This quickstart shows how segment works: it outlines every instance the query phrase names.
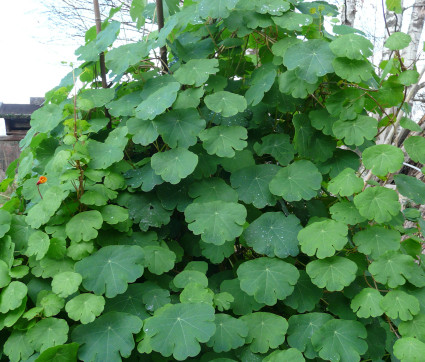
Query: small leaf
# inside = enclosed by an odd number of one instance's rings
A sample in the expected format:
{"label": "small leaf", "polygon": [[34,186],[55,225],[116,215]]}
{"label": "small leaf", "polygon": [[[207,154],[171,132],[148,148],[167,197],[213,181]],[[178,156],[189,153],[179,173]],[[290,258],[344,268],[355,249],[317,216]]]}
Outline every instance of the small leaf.
{"label": "small leaf", "polygon": [[244,345],[245,343],[245,339],[248,334],[248,327],[246,323],[241,319],[237,319],[229,315],[225,314],[216,314],[215,317],[216,330],[215,333],[208,342],[207,345],[214,348],[212,349],[217,353],[230,351],[231,349],[235,349]]}
{"label": "small leaf", "polygon": [[375,220],[376,222],[381,223],[390,221],[393,217],[399,213],[400,209],[400,205],[397,192],[387,188],[379,186],[370,187],[354,197],[354,203],[361,215],[371,220]]}
{"label": "small leaf", "polygon": [[261,139],[261,144],[257,142],[254,145],[254,149],[258,156],[262,156],[268,154],[274,157],[282,166],[286,166],[293,160],[295,151],[294,152],[294,148],[290,142],[290,139],[288,135],[282,133],[280,134],[271,134],[266,136]]}
{"label": "small leaf", "polygon": [[407,294],[406,292],[399,290],[391,290],[384,296],[380,303],[380,307],[382,308],[386,315],[393,319],[399,318],[403,321],[405,321],[413,319],[413,316],[419,313],[420,309],[418,300],[415,296]]}
{"label": "small leaf", "polygon": [[216,113],[220,113],[224,117],[228,117],[238,114],[236,113],[243,112],[247,107],[247,101],[243,96],[229,92],[225,91],[220,91],[205,97],[204,101],[207,107],[211,110]]}
{"label": "small leaf", "polygon": [[28,257],[34,255],[36,258],[36,260],[41,260],[46,254],[49,248],[50,244],[50,240],[47,234],[39,230],[30,235],[30,236],[28,240],[28,247],[25,253]]}
{"label": "small leaf", "polygon": [[72,272],[64,272],[56,274],[53,278],[52,283],[52,291],[60,297],[65,298],[77,292],[80,285],[82,281],[82,277],[80,274]]}
{"label": "small leaf", "polygon": [[23,360],[27,360],[34,353],[34,349],[30,343],[29,343],[27,335],[27,331],[22,331],[15,329],[4,344],[3,350],[5,354],[9,357],[11,362],[18,362]]}
{"label": "small leaf", "polygon": [[278,348],[284,342],[288,324],[284,318],[275,314],[264,312],[255,313],[244,315],[240,318],[248,325],[248,334],[246,338],[246,343],[250,344],[249,348],[254,353],[265,353],[270,349]]}
{"label": "small leaf", "polygon": [[329,291],[338,291],[349,285],[354,281],[358,267],[357,267],[356,263],[346,258],[337,256],[332,256],[334,257],[318,260],[314,260],[307,264],[306,271],[314,284],[321,288],[325,287]]}
{"label": "small leaf", "polygon": [[290,165],[279,170],[270,183],[269,188],[272,194],[283,197],[288,202],[303,200],[309,200],[316,195],[321,186],[322,176],[316,167],[312,162],[305,160],[299,160],[301,161],[296,161]]}
{"label": "small leaf", "polygon": [[174,285],[178,288],[185,288],[188,284],[195,283],[205,288],[208,286],[208,280],[204,273],[196,270],[184,270],[178,274],[173,280]]}
{"label": "small leaf", "polygon": [[145,333],[150,339],[150,344],[153,350],[158,352],[167,357],[173,355],[177,360],[181,360],[198,355],[201,349],[200,344],[208,342],[215,332],[216,328],[214,322],[214,309],[210,305],[203,303],[183,303],[181,304],[168,304],[156,311],[154,316],[146,320],[143,328]]}
{"label": "small leaf", "polygon": [[398,329],[400,333],[403,337],[413,337],[418,338],[422,343],[425,339],[425,315],[421,314],[417,314],[413,319],[409,321],[405,321],[401,322],[398,326]]}
{"label": "small leaf", "polygon": [[238,278],[240,282],[241,289],[249,295],[254,296],[255,300],[260,303],[264,303],[271,306],[276,304],[277,300],[282,300],[292,293],[295,285],[299,277],[299,272],[294,266],[278,259],[262,257],[242,263],[237,270]]}
{"label": "small leaf", "polygon": [[382,145],[375,145],[367,148],[363,151],[362,156],[363,163],[366,168],[371,169],[374,175],[380,176],[384,176],[389,173],[397,171],[401,168],[404,160],[404,156],[403,151],[399,148],[392,145],[380,144]]}
{"label": "small leaf", "polygon": [[281,212],[269,212],[263,214],[246,228],[243,234],[248,246],[252,247],[257,253],[266,255],[273,258],[275,256],[284,259],[290,255],[295,256],[299,254],[297,235],[302,228],[298,219],[295,215],[290,215],[287,217]]}
{"label": "small leaf", "polygon": [[326,322],[320,329],[316,330],[312,337],[312,343],[316,351],[318,351],[320,357],[326,360],[330,360],[332,359],[344,361],[359,361],[361,356],[367,351],[368,346],[365,340],[367,336],[366,328],[359,322],[339,319],[334,319]]}
{"label": "small leaf", "polygon": [[51,347],[64,344],[67,341],[69,328],[65,320],[61,319],[53,318],[47,318],[38,322],[31,328],[27,332],[27,336],[28,340],[32,346],[36,351],[42,352]]}
{"label": "small leaf", "polygon": [[185,64],[181,66],[178,70],[174,72],[174,78],[182,84],[193,85],[196,87],[198,87],[205,83],[208,79],[210,74],[216,74],[218,70],[219,63],[217,59],[191,59]]}
{"label": "small leaf", "polygon": [[110,312],[99,317],[93,322],[89,324],[78,325],[72,332],[72,340],[80,344],[78,355],[79,360],[90,361],[96,360],[103,361],[119,361],[123,357],[130,357],[131,353],[135,346],[133,335],[140,331],[143,323],[140,319],[130,314],[117,312]]}
{"label": "small leaf", "polygon": [[367,228],[358,232],[354,235],[353,240],[354,244],[358,247],[358,251],[366,255],[370,255],[373,259],[377,259],[387,251],[391,250],[396,251],[400,249],[401,236],[399,232],[395,230],[384,228],[384,227],[375,225]]}
{"label": "small leaf", "polygon": [[103,223],[103,219],[101,213],[96,210],[92,210],[79,213],[72,217],[66,225],[66,233],[69,238],[73,241],[77,242],[84,241],[89,241],[96,238],[98,234],[98,229],[100,229]]}
{"label": "small leaf", "polygon": [[93,322],[102,312],[104,308],[105,304],[105,299],[101,296],[97,296],[89,293],[85,293],[76,296],[67,302],[65,306],[65,309],[69,316],[72,320],[79,321],[83,324],[87,324]]}
{"label": "small leaf", "polygon": [[345,144],[350,145],[354,145],[359,146],[363,144],[365,140],[372,140],[377,133],[377,122],[374,118],[367,116],[359,115],[356,119],[343,121],[339,120],[334,123],[332,129],[335,136],[340,139],[344,139]]}
{"label": "small leaf", "polygon": [[298,239],[300,242],[301,250],[306,254],[310,256],[316,255],[320,259],[332,256],[339,250],[343,249],[348,241],[347,235],[348,233],[348,229],[346,225],[336,221],[328,219],[326,220],[312,223],[307,226],[298,233]]}
{"label": "small leaf", "polygon": [[384,45],[387,48],[391,50],[400,50],[405,48],[409,45],[412,40],[411,36],[402,32],[396,32],[391,34],[385,42]]}
{"label": "small leaf", "polygon": [[14,310],[20,307],[24,298],[26,297],[28,290],[27,286],[23,283],[18,281],[13,281],[1,291],[0,296],[0,313],[6,313],[11,310]]}
{"label": "small leaf", "polygon": [[102,206],[101,211],[102,219],[107,223],[111,225],[114,225],[125,221],[129,218],[129,214],[127,209],[121,207],[116,205],[107,205],[103,207]]}
{"label": "small leaf", "polygon": [[226,157],[230,158],[235,156],[235,151],[243,150],[247,145],[246,139],[247,137],[247,131],[244,127],[238,126],[217,126],[201,131],[199,137],[203,143],[204,149],[211,155],[215,154],[220,157]]}
{"label": "small leaf", "polygon": [[328,187],[328,191],[335,195],[338,194],[341,196],[351,196],[356,193],[360,192],[364,186],[364,182],[361,178],[357,177],[354,170],[350,168],[346,168],[329,182]]}
{"label": "small leaf", "polygon": [[145,255],[145,265],[149,270],[152,274],[160,275],[171,270],[174,266],[176,260],[176,256],[174,252],[165,247],[159,246],[147,246],[143,248]]}
{"label": "small leaf", "polygon": [[419,162],[423,164],[425,164],[425,138],[421,136],[411,136],[404,141],[404,146],[407,152],[411,159],[415,162]]}
{"label": "small leaf", "polygon": [[128,283],[132,283],[142,276],[144,268],[143,267],[144,253],[142,248],[138,246],[121,245],[105,246],[90,256],[83,259],[75,264],[75,269],[83,278],[83,285],[86,289],[94,292],[99,295],[104,294],[106,297],[111,298],[126,291]]}
{"label": "small leaf", "polygon": [[181,179],[185,178],[193,172],[198,162],[198,156],[184,148],[176,148],[163,152],[158,152],[153,155],[151,159],[151,165],[156,174],[161,176],[163,180],[172,184],[176,184],[179,183]]}
{"label": "small leaf", "polygon": [[132,139],[134,143],[143,145],[144,146],[148,145],[156,140],[159,135],[157,131],[153,121],[149,120],[144,120],[137,118],[130,118],[127,122],[129,133],[134,135]]}
{"label": "small leaf", "polygon": [[353,298],[350,305],[352,310],[356,313],[359,318],[377,317],[383,314],[384,312],[380,306],[380,303],[383,297],[378,290],[370,288],[365,288]]}
{"label": "small leaf", "polygon": [[218,201],[204,203],[193,203],[184,210],[186,221],[189,223],[188,228],[196,235],[201,235],[202,240],[206,242],[218,245],[222,245],[226,241],[230,241],[241,235],[247,214],[245,207],[240,204]]}

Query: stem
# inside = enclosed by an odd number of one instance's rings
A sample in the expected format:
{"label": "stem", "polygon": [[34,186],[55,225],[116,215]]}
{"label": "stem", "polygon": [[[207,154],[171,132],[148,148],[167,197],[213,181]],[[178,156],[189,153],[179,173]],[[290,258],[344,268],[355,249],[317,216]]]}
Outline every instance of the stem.
{"label": "stem", "polygon": [[[98,0],[93,0],[94,11],[95,15],[96,31],[97,34],[99,34],[101,30],[101,23],[100,10]],[[107,88],[106,71],[105,61],[104,54],[102,51],[100,54],[100,67],[102,83],[102,88]]]}
{"label": "stem", "polygon": [[39,194],[41,198],[42,200],[43,198],[43,197],[40,191],[39,186],[38,184],[37,187]]}
{"label": "stem", "polygon": [[[161,30],[164,26],[164,20],[163,5],[162,0],[156,0],[156,7],[158,22],[158,32],[162,31]],[[162,72],[165,74],[169,72],[168,66],[167,53],[167,49],[165,44],[164,46],[160,48],[160,53]]]}

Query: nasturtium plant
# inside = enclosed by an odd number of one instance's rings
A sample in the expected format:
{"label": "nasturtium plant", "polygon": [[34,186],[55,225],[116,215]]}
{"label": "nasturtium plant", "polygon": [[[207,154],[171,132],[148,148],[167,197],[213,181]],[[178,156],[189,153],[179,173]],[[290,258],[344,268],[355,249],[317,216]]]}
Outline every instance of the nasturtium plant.
{"label": "nasturtium plant", "polygon": [[[153,1],[132,0],[129,13],[140,33],[139,41],[124,43],[119,33],[120,8],[112,10],[98,35],[90,28],[86,43],[76,51],[80,61],[57,87],[47,93],[44,106],[32,114],[31,129],[21,142],[22,154],[8,169],[1,190],[14,182],[10,197],[0,209],[0,352],[10,361],[120,361],[124,359],[151,361],[300,361],[421,360],[425,352],[425,274],[421,254],[425,223],[418,209],[425,201],[423,180],[411,173],[425,163],[425,141],[413,120],[401,113],[410,110],[402,94],[419,81],[415,65],[405,64],[398,51],[409,45],[409,35],[397,32],[384,43],[391,51],[388,65],[381,69],[369,62],[374,46],[362,33],[347,26],[327,27],[326,15],[337,16],[337,8],[323,1],[310,2],[279,0],[163,0],[165,27],[156,30],[157,10]],[[399,123],[406,133],[397,146],[382,141]],[[107,87],[100,86],[104,65]],[[389,9],[397,9],[397,1],[387,1]]]}

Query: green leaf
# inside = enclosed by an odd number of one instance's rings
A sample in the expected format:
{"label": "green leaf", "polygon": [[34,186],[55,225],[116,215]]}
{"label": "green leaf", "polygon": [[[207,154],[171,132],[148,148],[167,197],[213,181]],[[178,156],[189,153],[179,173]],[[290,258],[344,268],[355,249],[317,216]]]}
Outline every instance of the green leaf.
{"label": "green leaf", "polygon": [[249,295],[254,296],[255,300],[260,303],[264,303],[271,306],[276,304],[277,300],[283,300],[293,292],[296,283],[299,277],[299,272],[294,266],[278,259],[262,257],[242,263],[237,270],[238,277],[241,289]]}
{"label": "green leaf", "polygon": [[293,12],[288,12],[278,17],[272,17],[272,18],[276,25],[285,29],[292,31],[302,31],[304,26],[310,25],[313,21],[312,16],[308,14],[304,14]]}
{"label": "green leaf", "polygon": [[73,241],[77,242],[84,241],[89,241],[96,238],[98,234],[98,229],[100,229],[103,223],[103,219],[101,213],[96,210],[92,210],[79,213],[72,217],[66,225],[66,233],[69,238]]}
{"label": "green leaf", "polygon": [[360,166],[359,157],[354,152],[346,150],[337,149],[334,153],[332,158],[323,163],[318,166],[320,171],[324,174],[329,173],[330,178],[335,178],[339,174],[347,168],[351,168],[356,171]]}
{"label": "green leaf", "polygon": [[269,205],[272,206],[276,204],[276,198],[269,192],[269,183],[280,169],[278,166],[269,164],[261,164],[240,169],[232,173],[230,179],[233,187],[237,192],[239,196],[239,199],[245,203],[250,203],[259,209]]}
{"label": "green leaf", "polygon": [[104,309],[105,313],[113,311],[118,312],[122,312],[131,314],[143,320],[150,316],[146,309],[147,307],[151,311],[153,311],[161,306],[170,302],[169,296],[169,292],[162,289],[152,282],[146,282],[144,283],[138,283],[130,284],[125,292],[111,299],[106,299],[106,303]]}
{"label": "green leaf", "polygon": [[234,300],[233,296],[229,293],[225,292],[220,293],[214,294],[214,299],[213,297],[214,304],[219,311],[229,310],[230,309],[230,305]]}
{"label": "green leaf", "polygon": [[422,343],[425,339],[425,315],[421,314],[417,314],[413,319],[409,321],[404,321],[399,324],[398,329],[400,333],[403,337],[415,337],[419,339]]}
{"label": "green leaf", "polygon": [[240,204],[220,201],[214,201],[206,203],[193,203],[186,208],[185,213],[186,222],[188,222],[188,228],[196,235],[201,235],[202,240],[207,243],[211,243],[217,245],[222,245],[226,241],[230,241],[241,235],[247,214],[245,207]]}
{"label": "green leaf", "polygon": [[391,50],[400,50],[405,48],[409,45],[412,40],[411,36],[402,32],[396,32],[391,34],[385,42],[384,45],[387,48]]}
{"label": "green leaf", "polygon": [[49,248],[50,244],[50,240],[47,234],[39,230],[30,235],[30,236],[28,240],[28,247],[25,253],[26,253],[27,256],[35,256],[37,260],[41,260],[46,254]]}
{"label": "green leaf", "polygon": [[[412,256],[393,251],[387,251],[369,265],[369,272],[374,276],[375,280],[383,284],[387,284],[391,288],[395,288],[406,283],[406,279],[412,282],[413,284],[420,283],[420,287],[424,286],[423,283],[423,272],[419,269],[417,263],[416,265]],[[422,277],[422,282],[416,278],[414,277]]]}
{"label": "green leaf", "polygon": [[133,335],[139,332],[142,327],[142,321],[138,318],[132,315],[126,313],[110,312],[97,318],[93,323],[82,325],[78,325],[72,332],[72,340],[80,344],[78,355],[79,359],[85,361],[121,361],[121,357],[129,357],[135,346]]}
{"label": "green leaf", "polygon": [[75,264],[75,269],[83,278],[83,286],[88,290],[92,291],[98,295],[105,294],[106,297],[111,298],[126,291],[128,283],[135,282],[138,278],[142,276],[144,268],[143,269],[144,254],[143,249],[138,246],[120,245],[110,245],[102,248],[90,256],[83,259]]}
{"label": "green leaf", "polygon": [[299,254],[297,235],[302,228],[298,219],[295,215],[290,215],[287,217],[281,212],[268,212],[263,214],[246,228],[243,234],[246,241],[247,245],[253,248],[256,253],[266,255],[270,257],[276,257],[284,259],[290,255],[295,256]]}
{"label": "green leaf", "polygon": [[367,140],[372,140],[377,133],[377,122],[374,118],[367,116],[359,115],[356,119],[343,121],[339,120],[334,123],[332,129],[335,136],[340,139],[344,139],[345,144],[350,145],[354,145],[359,146],[363,144]]}
{"label": "green leaf", "polygon": [[425,139],[421,136],[411,136],[404,141],[404,146],[408,154],[413,161],[418,162],[425,164]]}
{"label": "green leaf", "polygon": [[289,318],[288,323],[289,321],[288,337],[287,339],[289,346],[293,347],[304,353],[305,357],[312,359],[316,357],[317,355],[313,348],[311,338],[315,332],[321,328],[325,323],[332,319],[331,315],[323,313],[309,313],[305,314],[294,315]]}
{"label": "green leaf", "polygon": [[296,310],[300,313],[303,313],[307,311],[312,311],[321,298],[323,293],[321,289],[317,288],[314,284],[312,284],[311,280],[307,274],[304,270],[300,270],[300,277],[295,286],[293,293],[284,300],[284,304]]}
{"label": "green leaf", "polygon": [[334,257],[318,260],[314,260],[307,264],[306,271],[313,283],[320,288],[325,288],[329,291],[338,291],[349,285],[354,281],[358,267],[357,267],[356,263],[346,258],[337,256],[332,256]]}
{"label": "green leaf", "polygon": [[1,291],[0,296],[0,313],[6,313],[10,311],[10,310],[14,310],[18,308],[22,305],[22,301],[23,301],[27,294],[28,288],[24,283],[17,281],[13,281]]}
{"label": "green leaf", "polygon": [[177,93],[180,88],[180,84],[176,82],[169,82],[164,84],[150,93],[148,95],[136,108],[136,117],[143,120],[153,120],[157,116],[163,113],[168,108],[173,104],[177,97]]}
{"label": "green leaf", "polygon": [[275,176],[271,181],[269,185],[269,188],[272,194],[283,197],[287,202],[298,201],[302,199],[309,200],[316,195],[321,186],[322,177],[317,168],[312,162],[305,160],[299,160],[301,161],[296,161],[290,165],[279,170]]}
{"label": "green leaf", "polygon": [[198,6],[199,11],[199,15],[204,18],[209,18],[207,17],[216,18],[223,18],[221,19],[227,18],[230,14],[230,10],[234,9],[238,1],[239,0],[217,0],[216,2],[212,3],[207,0],[201,0]]}
{"label": "green leaf", "polygon": [[89,293],[85,293],[76,296],[67,302],[65,306],[65,309],[68,314],[69,318],[70,318],[76,321],[79,321],[83,324],[87,324],[93,322],[102,312],[104,308],[105,303],[105,299],[101,296],[97,296]]}
{"label": "green leaf", "polygon": [[365,288],[353,298],[350,305],[352,310],[356,313],[359,318],[377,317],[383,314],[384,312],[380,306],[380,303],[383,297],[378,290],[370,288]]}
{"label": "green leaf", "polygon": [[318,77],[323,76],[334,71],[332,63],[335,57],[330,48],[329,43],[323,40],[315,39],[290,46],[283,59],[283,64],[290,70],[297,69],[297,76],[308,83],[312,84],[318,82]]}
{"label": "green leaf", "polygon": [[400,174],[394,176],[394,180],[397,186],[397,189],[402,195],[407,197],[417,204],[425,204],[425,184],[417,178],[410,176]]}
{"label": "green leaf", "polygon": [[119,206],[115,205],[107,205],[103,207],[102,206],[101,211],[102,219],[107,223],[113,225],[126,221],[129,217],[129,215],[128,210]]}
{"label": "green leaf", "polygon": [[399,232],[395,230],[391,229],[384,228],[384,227],[375,225],[367,228],[358,232],[354,235],[353,240],[354,244],[358,247],[358,251],[366,255],[370,255],[375,260],[385,253],[387,251],[391,250],[396,251],[400,249],[401,236]]}
{"label": "green leaf", "polygon": [[348,233],[348,228],[345,224],[332,220],[328,219],[326,220],[312,223],[307,226],[298,233],[298,238],[302,252],[310,256],[316,255],[320,259],[333,256],[338,250],[342,250],[348,241],[347,235]]}
{"label": "green leaf", "polygon": [[64,344],[67,341],[69,328],[65,320],[61,319],[53,318],[47,318],[38,322],[31,328],[27,332],[27,337],[29,342],[36,351],[42,352],[51,347]]}
{"label": "green leaf", "polygon": [[336,74],[343,79],[345,79],[350,82],[358,83],[369,80],[372,76],[373,68],[371,64],[367,61],[350,59],[344,58],[335,58],[332,63],[332,65]]}
{"label": "green leaf", "polygon": [[204,273],[200,271],[196,270],[184,270],[178,274],[173,280],[174,285],[178,288],[185,288],[188,284],[195,283],[205,288],[208,286],[208,280]]}
{"label": "green leaf", "polygon": [[245,322],[248,326],[248,334],[246,338],[246,343],[250,344],[250,350],[254,353],[265,353],[270,349],[278,348],[284,341],[286,332],[288,328],[288,323],[284,318],[275,314],[264,312],[258,312],[256,313],[248,314],[241,317],[241,320]]}
{"label": "green leaf", "polygon": [[228,117],[233,116],[240,112],[243,112],[247,107],[247,101],[243,96],[226,91],[221,91],[208,95],[207,95],[204,100],[206,106],[212,111],[216,113],[220,113],[224,117]]}
{"label": "green leaf", "polygon": [[93,108],[102,107],[113,99],[115,95],[115,89],[109,88],[107,89],[91,89],[85,90],[80,93],[77,98],[77,107],[84,111],[88,111]]}
{"label": "green leaf", "polygon": [[153,155],[151,159],[151,165],[156,174],[161,176],[163,180],[172,184],[176,184],[180,182],[181,179],[185,178],[193,172],[198,162],[198,156],[184,148],[176,148],[163,152],[158,152]]}
{"label": "green leaf", "polygon": [[338,37],[330,43],[330,48],[334,54],[338,57],[345,57],[349,59],[360,60],[367,58],[371,56],[373,52],[373,44],[369,40],[362,36],[357,34],[347,34]]}
{"label": "green leaf", "polygon": [[251,76],[250,86],[245,95],[248,104],[257,105],[263,98],[265,93],[269,91],[274,83],[277,73],[276,68],[272,63],[267,63],[258,68],[254,70]]}
{"label": "green leaf", "polygon": [[61,122],[63,118],[62,114],[63,110],[63,106],[61,106],[54,104],[48,104],[32,112],[31,119],[30,123],[34,130],[34,131],[42,133],[46,133],[51,131],[58,126]]}
{"label": "green leaf", "polygon": [[327,110],[325,109],[320,109],[322,110],[318,110],[310,111],[308,115],[310,119],[311,123],[311,124],[315,129],[320,130],[326,135],[334,136],[333,135],[332,126],[338,119],[338,118],[331,116]]}
{"label": "green leaf", "polygon": [[233,296],[234,300],[231,304],[231,308],[234,314],[239,315],[243,315],[251,313],[252,311],[256,311],[262,308],[264,304],[258,302],[251,296],[242,291],[240,287],[240,283],[238,279],[234,279],[230,280],[226,280],[221,283],[220,289],[222,292],[226,292]]}
{"label": "green leaf", "polygon": [[65,298],[75,293],[78,289],[82,281],[82,277],[80,274],[72,272],[64,272],[57,274],[53,277],[52,284],[52,291],[59,296]]}
{"label": "green leaf", "polygon": [[225,314],[216,314],[215,317],[216,330],[215,333],[208,342],[207,344],[209,347],[213,347],[213,350],[218,353],[223,352],[227,352],[233,349],[243,346],[245,343],[245,339],[248,334],[248,327],[246,323],[241,319],[237,319],[229,315]]}
{"label": "green leaf", "polygon": [[205,288],[199,284],[193,282],[188,284],[180,294],[180,299],[181,303],[205,303],[213,306],[213,301],[214,293],[209,289]]}
{"label": "green leaf", "polygon": [[399,213],[400,209],[400,205],[398,199],[398,195],[396,191],[380,186],[373,187],[370,187],[354,197],[354,203],[361,215],[371,220],[375,220],[376,222],[381,223],[390,221],[393,217]]}
{"label": "green leaf", "polygon": [[357,177],[354,170],[350,168],[346,168],[329,182],[328,187],[328,191],[335,195],[338,194],[341,196],[351,196],[356,193],[358,193],[363,189],[364,185],[364,181],[359,177]]}
{"label": "green leaf", "polygon": [[70,343],[72,344],[67,344],[55,346],[56,347],[51,347],[47,349],[37,357],[36,362],[72,362],[77,360],[77,353],[79,345],[76,343]]}
{"label": "green leaf", "polygon": [[198,112],[194,109],[173,110],[162,115],[154,120],[154,124],[158,132],[162,137],[165,143],[166,143],[172,148],[180,147],[187,148],[197,143],[197,134],[204,129],[206,124],[204,120],[200,117]]}
{"label": "green leaf", "polygon": [[210,305],[203,303],[185,303],[181,304],[168,304],[156,311],[154,316],[146,320],[144,326],[144,331],[150,339],[150,344],[153,350],[158,352],[167,357],[173,355],[177,360],[181,360],[198,355],[201,349],[200,344],[208,342],[215,332],[214,315],[214,309]]}
{"label": "green leaf", "polygon": [[230,158],[235,156],[235,151],[243,150],[247,145],[246,139],[247,137],[247,131],[244,127],[238,126],[218,126],[200,131],[199,137],[203,143],[204,149],[211,155],[215,154],[220,157],[226,157]]}
{"label": "green leaf", "polygon": [[[416,132],[421,132],[422,130],[422,128],[414,121],[407,117],[402,117],[400,121],[400,126],[406,129]],[[415,81],[414,83],[416,83]]]}
{"label": "green leaf", "polygon": [[94,169],[104,169],[121,160],[124,155],[123,150],[125,146],[113,144],[106,142],[105,143],[94,141],[96,140],[90,140],[87,145],[88,151],[91,157],[90,167]]}
{"label": "green leaf", "polygon": [[419,303],[418,299],[415,296],[407,294],[406,292],[399,290],[391,290],[384,296],[380,303],[380,307],[382,308],[386,315],[393,319],[399,318],[403,321],[412,320],[414,315],[418,314],[420,310]]}
{"label": "green leaf", "polygon": [[173,105],[173,109],[186,109],[195,108],[199,106],[201,97],[204,95],[204,89],[202,88],[190,88],[183,91],[180,91],[174,104]]}
{"label": "green leaf", "polygon": [[11,362],[16,362],[26,360],[34,353],[34,349],[29,342],[27,335],[27,331],[21,331],[15,329],[4,344],[3,350],[4,354],[8,356]]}
{"label": "green leaf", "polygon": [[311,84],[299,78],[295,69],[290,71],[287,71],[279,75],[278,81],[279,85],[279,89],[282,93],[290,95],[295,98],[299,98],[303,99],[307,97],[309,94],[313,94],[319,84],[315,83]]}
{"label": "green leaf", "polygon": [[0,238],[1,238],[9,231],[11,222],[12,221],[12,217],[10,213],[2,209],[0,209]]}
{"label": "green leaf", "polygon": [[298,350],[294,348],[289,348],[291,349],[283,350],[277,350],[268,355],[267,357],[262,360],[265,362],[276,362],[283,361],[304,362],[305,360],[301,352]]}
{"label": "green leaf", "polygon": [[129,128],[129,133],[134,135],[132,138],[133,142],[144,146],[148,145],[156,140],[158,136],[158,133],[155,126],[153,121],[138,119],[140,118],[130,118],[127,122],[128,130]]}
{"label": "green leaf", "polygon": [[362,156],[363,163],[365,167],[372,170],[373,174],[380,176],[384,176],[390,173],[398,171],[401,167],[403,163],[404,159],[403,151],[399,148],[392,145],[380,144],[382,145],[375,145],[367,148],[363,151]]}
{"label": "green leaf", "polygon": [[216,74],[218,70],[219,63],[217,59],[191,59],[185,64],[181,66],[178,70],[174,72],[174,78],[182,84],[193,85],[197,88],[206,82],[211,74]]}
{"label": "green leaf", "polygon": [[401,14],[403,9],[402,10],[402,5],[401,0],[386,0],[386,4],[387,8],[389,11],[393,11],[396,13]]}
{"label": "green leaf", "polygon": [[368,348],[366,341],[367,333],[366,328],[359,322],[339,319],[334,319],[326,322],[320,329],[316,330],[312,337],[312,343],[316,351],[318,351],[320,357],[326,360],[356,361],[360,361],[360,356],[366,352]]}
{"label": "green leaf", "polygon": [[425,343],[422,342],[414,338],[410,337],[404,337],[399,339],[394,343],[393,350],[395,356],[399,359],[404,362],[411,361],[420,361],[423,357],[425,353]]}
{"label": "green leaf", "polygon": [[108,51],[105,57],[106,66],[114,73],[118,75],[124,73],[129,67],[138,63],[149,54],[148,46],[146,42],[140,42],[136,43],[125,44],[120,46],[112,49]]}
{"label": "green leaf", "polygon": [[268,154],[275,158],[282,166],[286,166],[293,160],[295,151],[293,146],[290,142],[289,136],[285,134],[271,134],[266,136],[261,139],[261,144],[257,142],[254,145],[254,149],[258,156],[262,156]]}
{"label": "green leaf", "polygon": [[43,289],[37,296],[37,303],[43,310],[44,316],[49,317],[56,315],[62,310],[65,304],[64,299],[49,291]]}
{"label": "green leaf", "polygon": [[194,202],[199,203],[203,203],[217,201],[219,200],[227,202],[238,202],[238,196],[235,190],[227,184],[224,180],[217,178],[210,178],[208,179],[203,179],[202,181],[196,182],[190,185],[188,193],[190,197],[195,199]]}
{"label": "green leaf", "polygon": [[152,168],[150,162],[139,169],[130,169],[125,173],[125,177],[128,179],[127,184],[133,188],[137,188],[141,186],[142,191],[147,192],[151,191],[155,186],[163,183],[165,181],[161,177],[156,174]]}
{"label": "green leaf", "polygon": [[176,256],[174,252],[165,247],[161,246],[147,246],[142,248],[145,254],[145,265],[149,270],[152,274],[160,275],[171,270],[174,266],[176,260]]}

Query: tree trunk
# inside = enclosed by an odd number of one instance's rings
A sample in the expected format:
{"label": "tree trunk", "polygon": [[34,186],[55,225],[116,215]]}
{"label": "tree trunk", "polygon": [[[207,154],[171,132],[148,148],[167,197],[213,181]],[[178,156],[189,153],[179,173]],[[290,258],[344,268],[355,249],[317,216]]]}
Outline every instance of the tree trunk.
{"label": "tree trunk", "polygon": [[[100,53],[100,67],[102,84],[102,88],[107,88],[106,71],[104,52]],[[101,30],[101,25],[100,10],[98,0],[93,0],[93,4],[95,16],[96,29],[97,35]]]}
{"label": "tree trunk", "polygon": [[408,31],[407,33],[412,37],[412,41],[408,47],[403,51],[403,55],[405,59],[405,63],[407,67],[409,67],[416,62],[418,53],[419,43],[420,45],[421,35],[424,27],[425,15],[425,0],[415,0],[409,25]]}
{"label": "tree trunk", "polygon": [[[158,22],[158,31],[160,31],[164,26],[164,20],[163,5],[162,0],[156,0],[156,7]],[[167,50],[166,46],[164,46],[160,48],[160,57],[161,65],[163,72],[164,73],[168,73],[168,65],[167,54]]]}
{"label": "tree trunk", "polygon": [[344,4],[342,12],[342,20],[343,24],[354,28],[354,24],[356,15],[356,1],[358,0],[344,0]]}

